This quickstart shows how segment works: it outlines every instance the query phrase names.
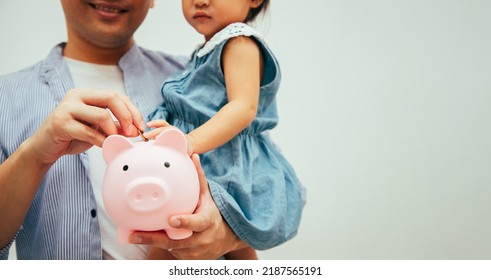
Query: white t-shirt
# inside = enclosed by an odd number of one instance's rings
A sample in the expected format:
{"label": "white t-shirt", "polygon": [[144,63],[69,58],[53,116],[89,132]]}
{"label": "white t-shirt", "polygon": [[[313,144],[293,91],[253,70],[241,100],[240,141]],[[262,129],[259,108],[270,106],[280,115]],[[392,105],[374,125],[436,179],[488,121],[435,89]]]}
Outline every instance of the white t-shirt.
{"label": "white t-shirt", "polygon": [[[101,232],[103,256],[104,259],[145,259],[148,251],[148,246],[142,245],[122,244],[117,241],[116,227],[107,214],[102,201],[102,183],[106,165],[103,159],[101,148],[94,146],[87,151],[89,162],[90,179],[92,184],[97,204],[98,212],[98,216]],[[75,88],[82,89],[96,89],[112,91],[122,95],[126,95],[123,74],[120,68],[116,65],[101,65],[78,61],[66,57],[64,58],[68,65]]]}

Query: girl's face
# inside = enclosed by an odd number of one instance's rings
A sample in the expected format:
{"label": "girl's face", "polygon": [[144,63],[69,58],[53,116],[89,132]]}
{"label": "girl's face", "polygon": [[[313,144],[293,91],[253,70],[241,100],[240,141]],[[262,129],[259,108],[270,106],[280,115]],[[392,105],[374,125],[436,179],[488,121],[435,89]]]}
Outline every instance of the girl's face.
{"label": "girl's face", "polygon": [[182,0],[182,8],[184,16],[188,23],[198,32],[203,35],[207,42],[216,33],[231,23],[240,22],[244,22],[251,8],[257,8],[262,2],[262,0]]}

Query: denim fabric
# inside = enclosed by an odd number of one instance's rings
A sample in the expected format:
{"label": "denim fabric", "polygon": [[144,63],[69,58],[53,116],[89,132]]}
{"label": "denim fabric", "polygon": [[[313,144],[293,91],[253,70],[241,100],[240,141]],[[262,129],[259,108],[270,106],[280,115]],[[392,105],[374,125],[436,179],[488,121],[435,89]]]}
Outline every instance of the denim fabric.
{"label": "denim fabric", "polygon": [[[256,249],[267,249],[280,244],[295,236],[299,225],[304,204],[301,185],[292,167],[264,132],[274,128],[278,122],[277,107],[275,98],[280,84],[281,74],[277,60],[262,38],[254,37],[262,51],[264,59],[264,74],[261,84],[257,115],[253,123],[230,141],[220,147],[201,155],[201,161],[207,177],[210,182],[211,193],[223,216],[235,233],[243,240]],[[229,38],[226,38],[214,47],[210,53],[200,57],[195,53],[186,70],[165,82],[162,88],[164,102],[163,106],[153,113],[149,118],[156,119],[162,118],[187,133],[208,121],[219,109],[227,103],[227,97],[224,78],[221,68],[221,57],[222,51]]]}

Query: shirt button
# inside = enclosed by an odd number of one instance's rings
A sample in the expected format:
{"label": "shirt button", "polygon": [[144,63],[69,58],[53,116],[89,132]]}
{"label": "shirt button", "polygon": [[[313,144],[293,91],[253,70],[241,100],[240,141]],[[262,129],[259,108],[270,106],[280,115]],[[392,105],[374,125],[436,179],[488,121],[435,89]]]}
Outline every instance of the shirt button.
{"label": "shirt button", "polygon": [[96,210],[94,209],[92,209],[90,213],[91,213],[91,217],[94,218],[96,217]]}

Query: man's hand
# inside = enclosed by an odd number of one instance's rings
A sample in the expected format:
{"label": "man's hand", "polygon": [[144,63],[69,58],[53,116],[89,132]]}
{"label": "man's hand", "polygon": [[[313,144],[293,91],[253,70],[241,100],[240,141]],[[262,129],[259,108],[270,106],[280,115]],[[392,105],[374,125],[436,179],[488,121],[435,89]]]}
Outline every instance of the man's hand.
{"label": "man's hand", "polygon": [[[0,229],[0,248],[8,244],[12,239],[25,218],[32,201],[40,184],[49,168],[63,155],[81,153],[94,145],[101,146],[107,135],[118,133],[128,136],[137,136],[136,126],[143,129],[143,123],[141,115],[128,98],[109,91],[70,90],[60,103],[43,122],[34,134],[29,138],[6,160],[0,166],[0,213],[3,217],[3,223]],[[118,121],[113,121],[112,116],[106,108],[112,112]]]}
{"label": "man's hand", "polygon": [[130,242],[136,244],[145,244],[155,246],[167,250],[178,259],[216,259],[231,251],[245,247],[247,245],[238,238],[223,219],[211,196],[205,175],[200,163],[198,155],[194,154],[192,158],[198,172],[200,184],[200,199],[196,210],[194,214],[182,215],[177,215],[170,218],[169,224],[176,228],[184,228],[192,230],[194,234],[190,237],[182,240],[171,240],[165,233],[165,231],[147,232],[140,231],[133,233],[130,237]]}
{"label": "man's hand", "polygon": [[[37,156],[40,163],[50,164],[54,163],[57,159],[66,154],[77,154],[85,151],[93,145],[101,146],[106,136],[118,133],[127,136],[136,136],[138,133],[135,128],[144,129],[142,116],[128,98],[109,91],[93,90],[70,90],[51,114],[47,117],[36,132],[29,140],[29,145]],[[110,113],[106,108],[112,112],[118,121],[114,121]]]}

